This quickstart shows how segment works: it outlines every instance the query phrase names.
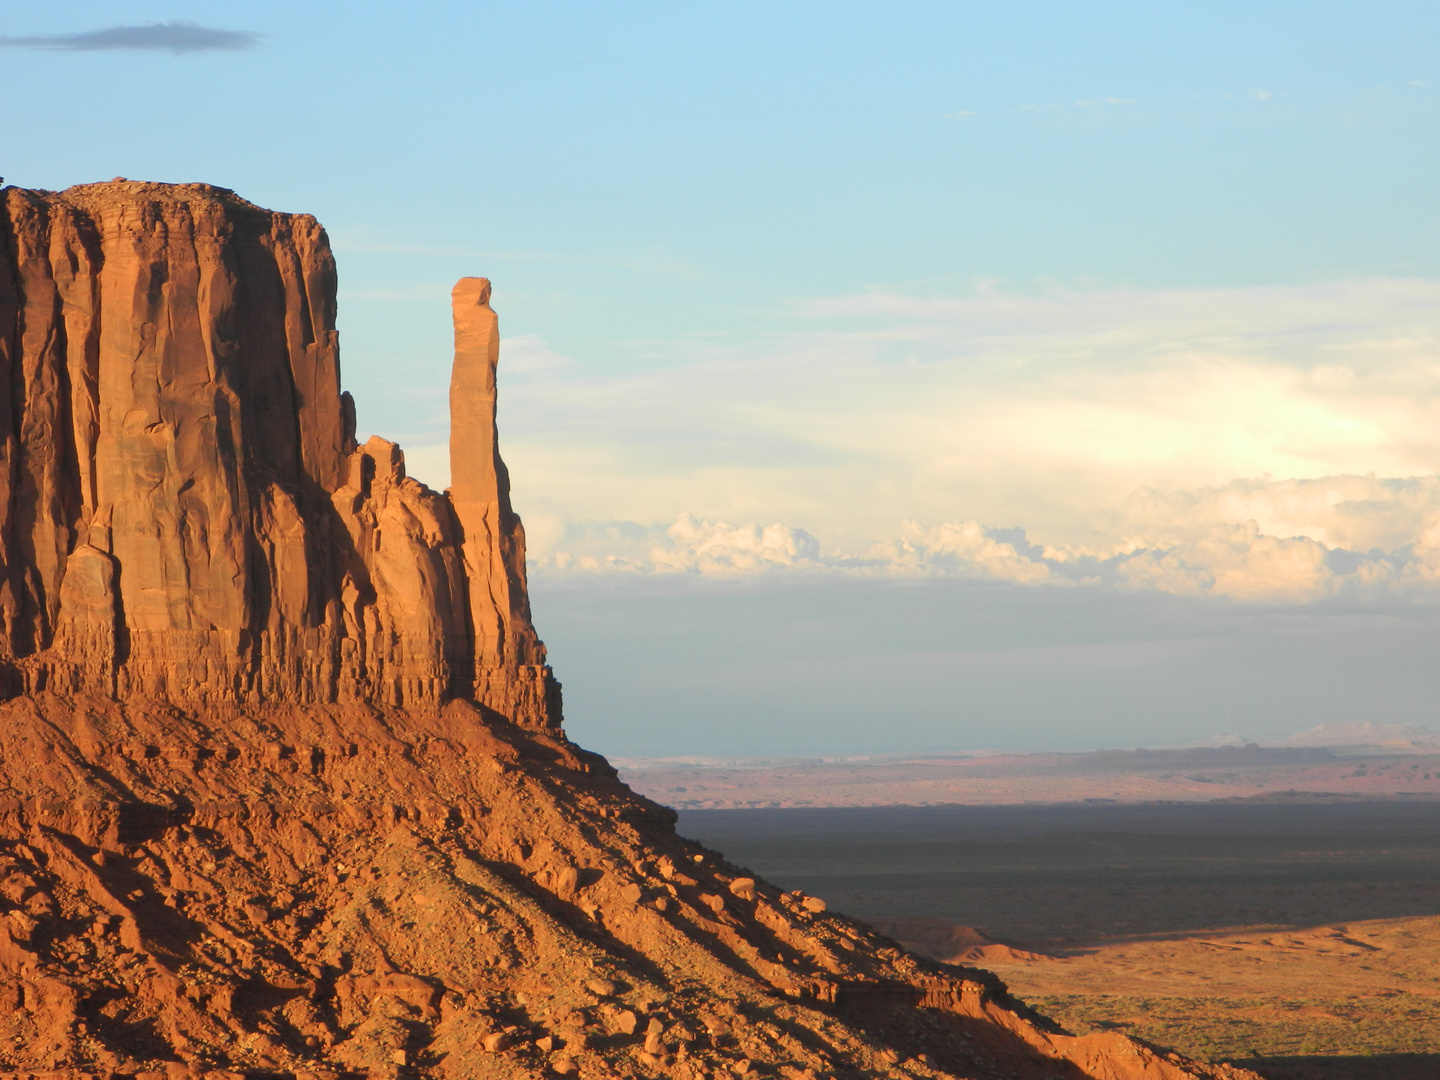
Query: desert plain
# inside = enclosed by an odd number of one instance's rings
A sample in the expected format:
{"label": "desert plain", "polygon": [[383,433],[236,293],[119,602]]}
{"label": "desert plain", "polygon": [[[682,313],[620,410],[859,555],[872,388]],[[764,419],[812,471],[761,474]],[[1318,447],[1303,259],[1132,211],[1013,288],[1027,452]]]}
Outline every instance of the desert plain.
{"label": "desert plain", "polygon": [[[1204,1060],[1241,1064],[1272,1080],[1403,1080],[1440,1074],[1440,802],[1418,795],[1322,795],[1295,793],[1214,801],[1110,802],[686,810],[678,828],[781,884],[815,893],[912,949],[943,961],[983,967],[1001,976],[1013,993],[1076,1032],[1121,1031]],[[1100,786],[1124,783],[1125,777],[1097,777]]]}

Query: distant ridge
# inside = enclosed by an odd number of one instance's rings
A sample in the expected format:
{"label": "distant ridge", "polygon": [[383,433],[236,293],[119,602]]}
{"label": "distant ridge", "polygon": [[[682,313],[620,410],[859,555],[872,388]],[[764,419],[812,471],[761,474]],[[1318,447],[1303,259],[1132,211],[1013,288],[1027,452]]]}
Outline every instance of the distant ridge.
{"label": "distant ridge", "polygon": [[[1440,799],[1440,742],[1421,742],[1428,733],[1407,729],[1412,738],[1405,741],[1324,745],[1247,743],[1151,749],[1113,749],[1071,753],[994,753],[834,757],[613,759],[624,780],[650,797],[680,809],[809,806],[855,806],[1072,802],[1100,799],[1122,802],[1189,801],[1277,796],[1396,797]],[[1375,734],[1371,729],[1345,729],[1357,738]]]}

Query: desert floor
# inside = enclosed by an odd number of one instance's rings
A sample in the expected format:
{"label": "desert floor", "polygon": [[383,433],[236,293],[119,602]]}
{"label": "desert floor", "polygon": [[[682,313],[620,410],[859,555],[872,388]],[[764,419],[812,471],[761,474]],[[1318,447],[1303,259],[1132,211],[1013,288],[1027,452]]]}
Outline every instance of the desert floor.
{"label": "desert floor", "polygon": [[907,807],[682,811],[680,829],[784,886],[810,891],[850,914],[868,919],[910,947],[950,961],[996,970],[1018,994],[1075,1031],[1112,1027],[1208,1060],[1240,1061],[1273,1080],[1401,1080],[1440,1077],[1440,803],[1420,800],[1270,800],[1202,803]]}

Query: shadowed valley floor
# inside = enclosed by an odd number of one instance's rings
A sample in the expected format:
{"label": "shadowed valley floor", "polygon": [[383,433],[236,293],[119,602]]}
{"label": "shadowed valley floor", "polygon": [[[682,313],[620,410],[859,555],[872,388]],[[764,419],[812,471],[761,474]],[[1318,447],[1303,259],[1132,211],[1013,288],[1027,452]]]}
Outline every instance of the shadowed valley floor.
{"label": "shadowed valley floor", "polygon": [[1241,1061],[1268,1077],[1314,1080],[1433,1076],[1440,1054],[1440,813],[1432,802],[1259,801],[1210,804],[686,811],[680,827],[782,883],[803,887],[931,957],[995,969],[1017,993],[1076,1030],[1123,1030],[1206,1059]]}

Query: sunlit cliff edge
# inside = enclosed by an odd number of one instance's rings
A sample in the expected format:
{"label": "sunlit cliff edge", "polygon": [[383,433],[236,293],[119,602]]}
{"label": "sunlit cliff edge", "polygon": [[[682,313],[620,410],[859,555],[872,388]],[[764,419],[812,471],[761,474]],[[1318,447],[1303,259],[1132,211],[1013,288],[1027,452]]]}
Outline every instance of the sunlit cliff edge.
{"label": "sunlit cliff edge", "polygon": [[438,494],[406,476],[400,448],[377,437],[356,445],[352,405],[340,389],[333,256],[314,218],[267,212],[218,187],[115,182],[54,193],[6,189],[0,252],[0,683],[0,1075],[54,1077],[459,1077],[1008,1076],[1112,1079],[1251,1076],[1228,1066],[1205,1066],[1109,1032],[1074,1038],[1023,1006],[990,974],[918,958],[811,897],[779,891],[673,832],[674,813],[631,793],[604,760],[570,744],[560,726],[559,691],[529,617],[522,532],[495,436],[496,319],[483,278],[456,285],[450,491]]}

